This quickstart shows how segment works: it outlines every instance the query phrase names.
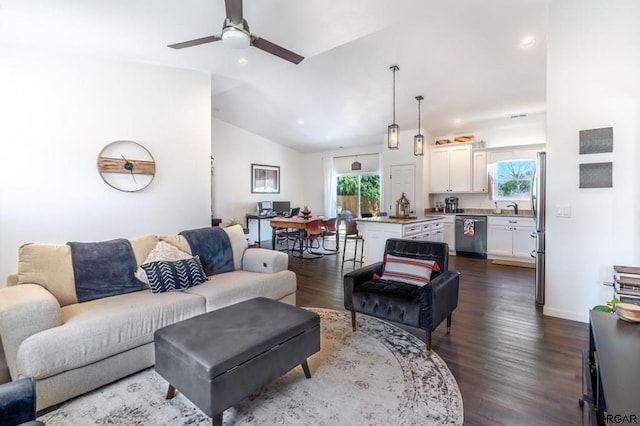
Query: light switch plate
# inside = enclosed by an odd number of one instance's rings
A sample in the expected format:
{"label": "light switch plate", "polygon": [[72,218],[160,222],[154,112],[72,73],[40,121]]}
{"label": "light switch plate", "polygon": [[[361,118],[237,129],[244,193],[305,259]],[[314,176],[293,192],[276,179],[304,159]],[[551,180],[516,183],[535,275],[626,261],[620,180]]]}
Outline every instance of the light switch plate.
{"label": "light switch plate", "polygon": [[556,208],[556,217],[562,217],[567,218],[571,217],[571,206],[569,205],[557,205]]}

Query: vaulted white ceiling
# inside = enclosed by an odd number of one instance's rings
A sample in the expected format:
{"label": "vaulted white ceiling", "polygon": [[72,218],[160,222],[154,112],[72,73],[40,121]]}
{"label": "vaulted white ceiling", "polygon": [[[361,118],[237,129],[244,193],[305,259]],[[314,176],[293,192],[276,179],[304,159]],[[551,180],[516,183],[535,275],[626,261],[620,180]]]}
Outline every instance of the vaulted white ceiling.
{"label": "vaulted white ceiling", "polygon": [[[224,0],[0,0],[0,45],[121,58],[205,71],[212,75],[212,116],[304,153],[381,142],[392,119],[392,64],[401,67],[396,76],[396,120],[402,129],[417,129],[417,95],[423,95],[421,125],[434,136],[464,133],[509,119],[512,115],[541,113],[545,111],[546,0],[245,0],[244,14],[252,33],[306,57],[298,66],[252,47],[245,50],[233,50],[217,42],[176,51],[166,45],[220,33],[225,15]],[[535,43],[526,49],[519,45],[525,35],[535,37]]]}

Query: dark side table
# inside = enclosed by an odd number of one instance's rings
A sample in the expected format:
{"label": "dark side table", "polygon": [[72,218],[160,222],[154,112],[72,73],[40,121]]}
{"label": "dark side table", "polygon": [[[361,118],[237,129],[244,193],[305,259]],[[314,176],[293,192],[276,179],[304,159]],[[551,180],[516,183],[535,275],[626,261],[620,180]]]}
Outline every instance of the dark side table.
{"label": "dark side table", "polygon": [[583,408],[583,424],[595,425],[614,424],[640,424],[640,324],[623,321],[615,314],[597,311],[590,311],[590,340],[589,349],[583,352],[583,396],[579,401]]}

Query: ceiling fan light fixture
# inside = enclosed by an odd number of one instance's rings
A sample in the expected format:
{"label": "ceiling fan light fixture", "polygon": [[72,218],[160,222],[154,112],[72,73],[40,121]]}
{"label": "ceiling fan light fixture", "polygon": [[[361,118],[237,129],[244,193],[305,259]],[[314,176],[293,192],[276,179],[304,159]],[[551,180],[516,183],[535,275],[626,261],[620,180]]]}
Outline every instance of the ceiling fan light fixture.
{"label": "ceiling fan light fixture", "polygon": [[240,29],[233,27],[226,27],[222,33],[222,41],[225,46],[230,47],[236,49],[245,49],[249,47],[250,43],[250,36],[245,32]]}
{"label": "ceiling fan light fixture", "polygon": [[423,99],[423,96],[416,96],[416,100],[418,101],[418,134],[414,136],[414,156],[424,156],[424,137],[421,133],[420,118],[420,104]]}
{"label": "ceiling fan light fixture", "polygon": [[388,148],[392,150],[399,149],[399,135],[400,129],[398,124],[396,124],[395,115],[395,75],[396,71],[399,71],[399,67],[397,65],[393,65],[389,68],[393,73],[393,124],[388,126],[388,136],[387,140],[388,144]]}

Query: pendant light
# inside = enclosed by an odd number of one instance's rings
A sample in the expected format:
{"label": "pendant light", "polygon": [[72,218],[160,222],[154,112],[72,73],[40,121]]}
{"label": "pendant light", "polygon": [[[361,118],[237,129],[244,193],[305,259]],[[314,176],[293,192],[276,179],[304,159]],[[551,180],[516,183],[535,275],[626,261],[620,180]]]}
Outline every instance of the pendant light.
{"label": "pendant light", "polygon": [[389,68],[393,73],[393,124],[388,126],[388,149],[399,149],[399,127],[395,121],[395,75],[396,71],[400,71],[398,65],[394,65]]}
{"label": "pendant light", "polygon": [[418,134],[414,136],[414,156],[424,156],[424,137],[421,133],[420,118],[420,104],[423,99],[423,96],[417,96],[415,98],[418,102]]}

